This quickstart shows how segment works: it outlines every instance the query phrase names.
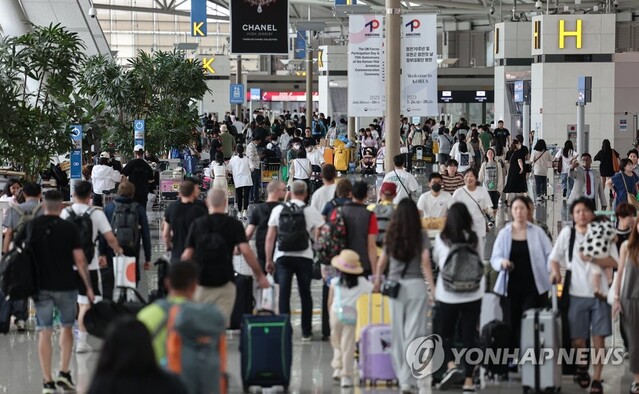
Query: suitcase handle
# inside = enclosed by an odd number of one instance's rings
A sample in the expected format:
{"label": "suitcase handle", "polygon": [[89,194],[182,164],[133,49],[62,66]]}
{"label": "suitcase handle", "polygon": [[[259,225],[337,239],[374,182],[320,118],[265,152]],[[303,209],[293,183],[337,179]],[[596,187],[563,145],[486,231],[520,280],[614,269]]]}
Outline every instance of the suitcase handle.
{"label": "suitcase handle", "polygon": [[[373,318],[372,314],[373,306],[373,295],[376,294],[371,292],[370,294],[369,292],[369,298],[368,319],[369,325],[373,325]],[[381,309],[381,320],[380,324],[384,324],[385,318],[384,314],[385,306],[384,297],[385,296],[380,293],[381,303],[380,307]]]}
{"label": "suitcase handle", "polygon": [[[552,293],[551,297],[552,301],[552,311],[556,313],[560,312],[559,311],[558,304],[558,289],[557,284],[553,284],[551,288],[551,293]],[[567,291],[566,289],[563,291]]]}

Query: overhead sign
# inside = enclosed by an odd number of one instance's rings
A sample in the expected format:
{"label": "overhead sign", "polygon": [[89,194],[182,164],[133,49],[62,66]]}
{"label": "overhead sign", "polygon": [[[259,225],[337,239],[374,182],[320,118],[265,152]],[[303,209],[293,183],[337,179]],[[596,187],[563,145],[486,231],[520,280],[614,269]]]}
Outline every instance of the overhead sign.
{"label": "overhead sign", "polygon": [[306,56],[306,32],[302,30],[298,30],[295,38],[294,49],[294,59],[304,59]]}
{"label": "overhead sign", "polygon": [[352,117],[365,116],[376,116],[383,115],[385,102],[385,80],[383,18],[377,15],[354,15],[349,16],[348,98],[348,115]]}
{"label": "overhead sign", "polygon": [[191,0],[191,9],[190,18],[191,36],[196,37],[203,37],[207,36],[207,19],[206,0]]}
{"label": "overhead sign", "polygon": [[288,31],[289,9],[288,0],[230,0],[231,48],[231,54],[288,54],[289,50]]}
{"label": "overhead sign", "polygon": [[244,102],[244,89],[243,84],[231,84],[230,87],[230,103],[233,104],[243,104]]}
{"label": "overhead sign", "polygon": [[334,5],[338,6],[343,5],[355,5],[357,4],[357,0],[335,0],[334,3]]}
{"label": "overhead sign", "polygon": [[494,90],[478,90],[474,91],[462,90],[458,90],[452,91],[448,90],[438,91],[438,103],[494,103]]}
{"label": "overhead sign", "polygon": [[514,102],[519,103],[524,102],[524,81],[515,81],[514,86]]}
{"label": "overhead sign", "polygon": [[[306,92],[262,92],[262,101],[275,102],[304,102],[306,99]],[[313,101],[319,101],[319,92],[312,92]]]}
{"label": "overhead sign", "polygon": [[70,125],[70,132],[73,146],[71,151],[70,158],[70,179],[74,180],[75,179],[79,180],[82,179],[82,149],[83,127],[82,125]]}
{"label": "overhead sign", "polygon": [[560,50],[565,48],[565,43],[566,37],[575,37],[575,45],[577,49],[582,49],[582,20],[577,18],[576,23],[576,30],[572,31],[566,30],[566,21],[563,19],[559,19],[559,32],[558,36],[559,40],[559,45]]}
{"label": "overhead sign", "polygon": [[261,89],[257,88],[251,88],[250,91],[250,101],[260,101],[261,99]]}
{"label": "overhead sign", "polygon": [[134,146],[137,145],[145,146],[145,120],[136,120],[133,122],[134,134]]}
{"label": "overhead sign", "polygon": [[434,115],[438,113],[437,102],[437,19],[435,14],[411,14],[402,16],[402,23],[404,56],[402,56],[402,67],[401,90],[402,104],[401,109],[402,113],[409,114]]}

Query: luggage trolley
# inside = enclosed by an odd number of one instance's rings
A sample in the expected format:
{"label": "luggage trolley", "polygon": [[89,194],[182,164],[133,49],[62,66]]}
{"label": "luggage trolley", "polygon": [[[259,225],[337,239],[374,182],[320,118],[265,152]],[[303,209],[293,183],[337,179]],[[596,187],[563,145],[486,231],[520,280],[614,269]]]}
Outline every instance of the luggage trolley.
{"label": "luggage trolley", "polygon": [[159,201],[160,208],[166,208],[169,202],[174,201],[178,199],[179,191],[180,184],[184,177],[183,172],[179,171],[181,172],[170,170],[160,172],[160,178]]}
{"label": "luggage trolley", "polygon": [[261,182],[262,182],[260,195],[265,201],[267,196],[266,190],[269,183],[274,180],[280,180],[281,178],[280,170],[281,166],[281,163],[267,163],[261,162]]}

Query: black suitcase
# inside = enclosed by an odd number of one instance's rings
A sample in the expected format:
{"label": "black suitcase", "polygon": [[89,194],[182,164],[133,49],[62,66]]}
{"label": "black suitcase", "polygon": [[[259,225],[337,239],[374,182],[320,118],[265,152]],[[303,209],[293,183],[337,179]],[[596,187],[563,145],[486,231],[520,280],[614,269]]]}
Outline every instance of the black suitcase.
{"label": "black suitcase", "polygon": [[229,328],[235,330],[240,329],[241,327],[243,315],[248,314],[252,314],[254,305],[253,292],[253,277],[251,276],[236,274],[234,281],[236,286],[236,297],[233,310],[231,316]]}

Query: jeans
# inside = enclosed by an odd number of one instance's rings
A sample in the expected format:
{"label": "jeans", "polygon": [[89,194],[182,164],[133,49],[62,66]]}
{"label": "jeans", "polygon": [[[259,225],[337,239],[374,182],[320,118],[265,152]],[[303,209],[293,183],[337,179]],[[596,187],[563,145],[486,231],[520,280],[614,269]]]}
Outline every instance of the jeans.
{"label": "jeans", "polygon": [[[452,350],[453,342],[458,321],[459,323],[463,347],[469,349],[477,346],[478,330],[478,326],[481,309],[481,300],[471,302],[455,304],[438,302],[438,311],[437,315],[439,320],[438,328],[439,332],[438,334],[442,337],[445,354],[445,364],[450,361],[454,361],[454,356]],[[465,362],[465,357],[462,358],[466,378],[472,377],[475,367]]]}
{"label": "jeans", "polygon": [[54,306],[58,309],[60,316],[60,325],[63,327],[72,327],[75,321],[77,312],[77,298],[78,290],[64,291],[56,291],[40,290],[34,299],[35,303],[37,330],[49,330],[53,328],[54,314]]}
{"label": "jeans", "polygon": [[329,311],[330,307],[328,304],[329,287],[327,283],[322,280],[322,304],[321,321],[322,319],[321,333],[322,337],[330,337],[331,333],[330,317]]}
{"label": "jeans", "polygon": [[241,213],[243,210],[248,209],[251,186],[245,186],[243,187],[237,187],[235,191],[236,191],[236,202],[238,209],[238,213]]}
{"label": "jeans", "polygon": [[561,187],[563,191],[565,191],[566,196],[569,196],[572,190],[574,183],[574,179],[570,177],[568,173],[561,173]]}
{"label": "jeans", "polygon": [[15,318],[17,322],[21,320],[26,322],[29,316],[28,307],[28,299],[26,298],[24,299],[12,299],[8,301],[11,305],[11,313]]}
{"label": "jeans", "polygon": [[307,337],[312,335],[312,322],[313,302],[311,294],[312,267],[313,263],[311,259],[300,257],[289,257],[285,256],[277,259],[275,275],[280,288],[279,301],[279,309],[281,314],[286,314],[290,315],[290,305],[291,291],[293,275],[297,277],[298,290],[300,295],[302,311],[301,320],[302,336]]}
{"label": "jeans", "polygon": [[259,169],[256,169],[252,170],[251,174],[253,185],[251,188],[251,192],[250,197],[251,197],[251,201],[256,202],[260,201],[261,195],[260,197],[261,187],[261,170]]}
{"label": "jeans", "polygon": [[534,175],[535,183],[535,189],[536,191],[535,196],[537,197],[544,196],[546,195],[547,187],[547,176],[542,176]]}

